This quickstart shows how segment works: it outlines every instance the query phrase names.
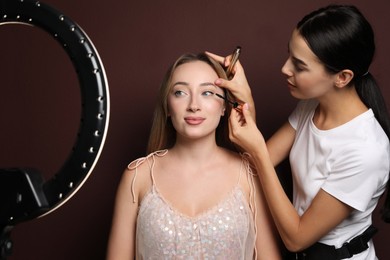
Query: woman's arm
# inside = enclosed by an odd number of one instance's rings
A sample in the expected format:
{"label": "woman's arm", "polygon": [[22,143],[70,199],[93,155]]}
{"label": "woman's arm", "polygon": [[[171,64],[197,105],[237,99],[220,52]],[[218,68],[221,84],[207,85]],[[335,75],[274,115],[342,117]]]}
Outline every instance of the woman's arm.
{"label": "woman's arm", "polygon": [[[283,241],[288,249],[292,251],[299,251],[308,247],[319,240],[323,236],[330,232],[333,228],[348,216],[353,209],[325,192],[322,189],[313,200],[311,205],[303,216],[299,216],[280,183],[274,167],[287,157],[292,146],[295,136],[295,131],[287,121],[266,143],[255,122],[255,108],[253,98],[241,64],[237,62],[235,70],[235,74],[233,80],[217,80],[216,85],[228,89],[239,100],[246,102],[242,109],[242,113],[233,109],[230,120],[230,139],[243,149],[252,155],[252,159],[257,169],[264,195],[275,223]],[[229,56],[225,58],[213,54],[207,53],[212,57],[224,65],[228,65],[230,60]]]}
{"label": "woman's arm", "polygon": [[[300,217],[294,207],[285,193],[276,173],[274,167],[276,159],[272,159],[262,135],[258,129],[248,110],[248,106],[244,105],[242,114],[233,110],[229,121],[230,125],[230,138],[252,156],[252,160],[256,167],[262,188],[271,213],[280,235],[287,248],[291,251],[299,251],[308,247],[319,240],[320,238],[328,233],[351,213],[352,208],[343,203],[322,190],[316,195],[307,211]],[[279,136],[283,133],[291,135],[291,131],[285,125],[283,130],[277,134],[271,143],[274,147],[278,142],[275,140],[289,140],[289,138],[283,138]],[[274,157],[278,153],[276,147],[271,148]],[[286,149],[281,149],[280,155],[285,153]],[[241,118],[244,117],[244,122]]]}
{"label": "woman's arm", "polygon": [[274,167],[276,166],[288,157],[290,151],[294,141],[295,135],[295,130],[288,121],[282,127],[273,134],[270,139],[268,139],[266,143],[268,151],[270,157]]}
{"label": "woman's arm", "polygon": [[126,169],[124,172],[117,191],[116,199],[111,230],[109,238],[107,254],[107,260],[125,260],[134,259],[135,251],[135,241],[136,223],[138,203],[138,197],[137,195],[134,203],[131,191],[131,185],[134,175],[133,170]]}

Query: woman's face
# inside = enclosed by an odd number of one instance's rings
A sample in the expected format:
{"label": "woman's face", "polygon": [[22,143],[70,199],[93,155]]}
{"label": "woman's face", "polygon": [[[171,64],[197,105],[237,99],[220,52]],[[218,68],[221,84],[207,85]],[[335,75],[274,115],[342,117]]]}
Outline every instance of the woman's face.
{"label": "woman's face", "polygon": [[194,61],[180,65],[176,68],[173,74],[168,99],[168,110],[173,125],[177,132],[177,138],[182,137],[190,139],[196,139],[211,135],[215,137],[215,131],[220,121],[220,117],[224,114],[225,109],[223,100],[215,95],[215,93],[223,94],[223,90],[215,86],[214,82],[218,77],[215,71],[206,63],[202,61]]}
{"label": "woman's face", "polygon": [[289,43],[289,57],[282,68],[282,72],[287,78],[288,85],[291,95],[299,99],[320,98],[335,90],[335,76],[328,73],[325,69],[325,67],[311,50],[303,38],[296,29],[294,30]]}

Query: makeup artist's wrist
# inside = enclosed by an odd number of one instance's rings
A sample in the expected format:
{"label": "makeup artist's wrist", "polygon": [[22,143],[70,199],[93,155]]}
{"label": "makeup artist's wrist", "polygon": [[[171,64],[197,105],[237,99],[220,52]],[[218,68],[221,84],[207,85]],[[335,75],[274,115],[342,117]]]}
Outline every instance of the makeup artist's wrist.
{"label": "makeup artist's wrist", "polygon": [[256,121],[256,111],[255,104],[253,98],[250,99],[250,100],[246,102],[248,104],[249,108],[249,110],[254,121],[255,123]]}

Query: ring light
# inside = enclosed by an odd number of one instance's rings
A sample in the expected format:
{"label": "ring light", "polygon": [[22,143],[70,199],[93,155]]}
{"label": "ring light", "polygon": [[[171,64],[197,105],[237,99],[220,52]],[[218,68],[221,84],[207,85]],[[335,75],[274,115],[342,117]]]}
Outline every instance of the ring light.
{"label": "ring light", "polygon": [[[1,213],[0,225],[11,226],[23,220],[44,216],[57,209],[70,199],[81,187],[92,172],[101,153],[107,133],[109,118],[109,92],[107,80],[104,68],[98,53],[93,44],[84,31],[72,20],[60,12],[41,2],[28,0],[0,0],[0,25],[15,24],[15,23],[39,27],[47,32],[61,44],[71,60],[76,71],[80,86],[82,103],[81,108],[81,120],[76,142],[68,159],[57,173],[45,183],[37,172],[31,169],[0,169],[1,182],[7,181],[6,186],[18,185],[22,189],[32,189],[31,194],[24,195],[19,191],[15,194],[5,194],[11,196],[12,201],[5,201],[6,206],[9,211]],[[31,209],[24,209],[23,200],[33,200],[37,210]],[[1,203],[5,202],[3,197]]]}

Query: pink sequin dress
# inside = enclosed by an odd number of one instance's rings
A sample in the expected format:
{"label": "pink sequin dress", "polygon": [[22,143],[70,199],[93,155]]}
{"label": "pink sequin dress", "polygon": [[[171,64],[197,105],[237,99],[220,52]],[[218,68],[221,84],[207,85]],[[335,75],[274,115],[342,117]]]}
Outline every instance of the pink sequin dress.
{"label": "pink sequin dress", "polygon": [[[222,259],[247,260],[254,259],[256,232],[254,222],[254,210],[251,202],[250,205],[239,185],[242,172],[251,180],[253,178],[250,173],[247,161],[243,158],[238,183],[223,200],[207,211],[194,217],[190,217],[180,213],[161,196],[153,177],[153,169],[155,156],[164,156],[168,151],[159,151],[137,161],[136,166],[145,161],[149,162],[151,177],[153,181],[152,187],[142,200],[138,213],[136,235],[136,259],[215,259]],[[250,186],[253,191],[253,179]]]}

